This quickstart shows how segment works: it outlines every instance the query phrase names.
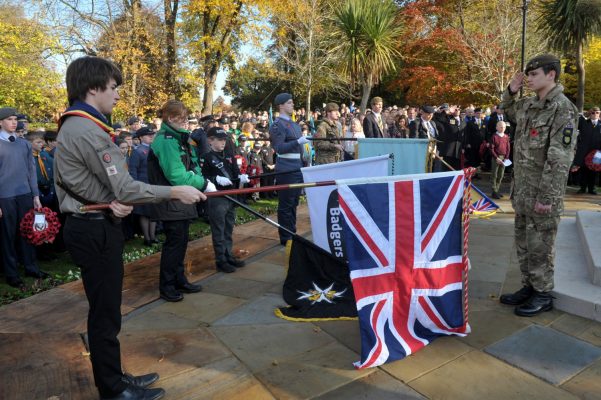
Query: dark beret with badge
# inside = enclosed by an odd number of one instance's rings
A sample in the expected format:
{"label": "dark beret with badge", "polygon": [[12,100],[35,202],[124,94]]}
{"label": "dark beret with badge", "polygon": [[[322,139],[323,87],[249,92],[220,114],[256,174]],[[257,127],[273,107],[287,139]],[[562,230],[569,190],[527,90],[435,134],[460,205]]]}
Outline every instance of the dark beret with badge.
{"label": "dark beret with badge", "polygon": [[149,127],[143,127],[138,130],[135,133],[134,137],[140,138],[144,136],[150,135],[154,135],[156,132],[156,131]]}
{"label": "dark beret with badge", "polygon": [[17,114],[17,120],[21,122],[30,122],[28,116],[24,114]]}
{"label": "dark beret with badge", "polygon": [[287,93],[279,93],[275,98],[273,103],[275,107],[276,106],[277,106],[285,103],[293,98],[291,94]]}
{"label": "dark beret with badge", "polygon": [[435,111],[434,107],[427,105],[425,105],[421,107],[421,109],[422,111],[429,114],[433,114]]}
{"label": "dark beret with badge", "polygon": [[213,137],[219,139],[226,139],[228,135],[227,134],[227,133],[223,128],[219,127],[213,127],[209,129],[207,133],[207,137]]}
{"label": "dark beret with badge", "polygon": [[0,108],[0,120],[3,120],[10,117],[15,116],[15,118],[18,114],[16,109],[11,107],[2,107],[4,108]]}
{"label": "dark beret with badge", "polygon": [[545,54],[534,57],[527,64],[525,70],[526,75],[530,71],[546,66],[556,64],[560,65],[560,60],[556,56],[549,54]]}
{"label": "dark beret with badge", "polygon": [[228,124],[230,123],[230,119],[227,117],[223,117],[221,118],[217,121],[218,123],[223,125],[224,124]]}

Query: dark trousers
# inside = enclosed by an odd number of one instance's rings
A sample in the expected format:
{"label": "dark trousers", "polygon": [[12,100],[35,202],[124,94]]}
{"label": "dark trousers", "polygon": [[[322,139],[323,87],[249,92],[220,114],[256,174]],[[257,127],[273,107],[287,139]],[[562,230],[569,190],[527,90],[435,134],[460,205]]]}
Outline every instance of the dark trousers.
{"label": "dark trousers", "polygon": [[[299,203],[299,198],[301,193],[301,189],[290,189],[288,190],[282,190],[278,191],[278,208],[277,212],[278,216],[278,223],[284,227],[295,233],[296,233],[296,209]],[[298,183],[302,182],[302,176],[300,172],[298,173],[285,174],[277,178],[277,184],[283,184]],[[279,229],[280,242],[282,243],[292,239],[292,235],[284,230]]]}
{"label": "dark trousers", "polygon": [[585,192],[588,188],[589,193],[595,190],[595,184],[597,173],[585,166],[582,166],[580,170],[581,171],[580,182],[581,190]]}
{"label": "dark trousers", "polygon": [[166,238],[162,248],[160,264],[160,277],[159,288],[161,292],[166,292],[174,290],[175,286],[187,283],[184,272],[184,261],[188,243],[190,220],[178,220],[176,221],[163,221],[163,228]]}
{"label": "dark trousers", "polygon": [[81,269],[84,288],[89,305],[88,322],[88,340],[95,382],[101,397],[113,397],[125,390],[127,386],[122,379],[120,344],[117,337],[121,328],[121,309],[123,274],[123,265],[122,256],[124,241],[121,225],[107,220],[83,220],[69,216],[66,221],[64,232],[65,244],[74,261]]}
{"label": "dark trousers", "polygon": [[235,208],[233,203],[225,198],[216,197],[208,199],[207,204],[213,244],[216,263],[223,263],[233,259],[232,245],[233,247],[232,235],[235,222]]}
{"label": "dark trousers", "polygon": [[24,267],[27,272],[36,273],[39,271],[35,258],[35,247],[27,242],[20,234],[20,229],[19,224],[26,213],[33,208],[33,198],[31,194],[13,197],[0,199],[0,208],[2,211],[2,218],[0,218],[0,246],[4,268],[4,274],[6,278],[18,278],[18,273],[17,266],[18,260],[16,246],[18,246],[23,257]]}

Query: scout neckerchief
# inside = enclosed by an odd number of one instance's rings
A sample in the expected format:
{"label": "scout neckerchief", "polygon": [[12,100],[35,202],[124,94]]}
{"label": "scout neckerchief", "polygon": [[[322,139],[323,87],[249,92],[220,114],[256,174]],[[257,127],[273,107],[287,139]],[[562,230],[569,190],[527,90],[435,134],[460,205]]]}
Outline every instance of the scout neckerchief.
{"label": "scout neckerchief", "polygon": [[37,152],[32,150],[33,155],[37,160],[38,164],[40,168],[41,173],[47,181],[49,179],[48,174],[43,161],[42,157],[40,156],[40,152]]}
{"label": "scout neckerchief", "polygon": [[85,118],[90,120],[93,122],[113,138],[116,136],[113,129],[109,126],[106,118],[100,112],[90,105],[84,102],[76,101],[73,105],[68,108],[59,119],[59,131],[61,126],[68,117],[73,116],[77,116]]}

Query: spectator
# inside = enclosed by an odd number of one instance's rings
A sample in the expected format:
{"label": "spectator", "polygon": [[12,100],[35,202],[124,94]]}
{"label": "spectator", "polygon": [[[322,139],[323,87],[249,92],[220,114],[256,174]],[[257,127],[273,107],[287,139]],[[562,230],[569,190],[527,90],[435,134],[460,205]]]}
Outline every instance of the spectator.
{"label": "spectator", "polygon": [[381,97],[374,97],[371,101],[371,105],[372,109],[366,113],[365,118],[363,122],[363,129],[364,133],[367,138],[379,138],[388,137],[387,128],[386,123],[381,115],[383,106],[383,101]]}
{"label": "spectator", "polygon": [[492,161],[491,181],[492,187],[492,197],[495,199],[499,199],[503,197],[499,192],[505,169],[504,160],[509,158],[510,152],[510,147],[509,136],[505,134],[506,124],[502,121],[498,121],[495,135],[492,136],[490,140],[490,150]]}

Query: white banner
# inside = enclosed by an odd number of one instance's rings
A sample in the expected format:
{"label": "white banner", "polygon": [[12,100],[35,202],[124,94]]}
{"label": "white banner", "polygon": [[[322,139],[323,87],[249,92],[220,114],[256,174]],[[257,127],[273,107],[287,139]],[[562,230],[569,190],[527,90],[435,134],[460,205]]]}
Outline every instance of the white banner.
{"label": "white banner", "polygon": [[[314,243],[326,250],[338,258],[345,259],[341,233],[342,216],[338,207],[338,198],[336,186],[324,186],[313,188],[307,188],[306,191]],[[379,156],[310,167],[302,168],[304,182],[312,182],[356,178],[379,177],[388,175],[390,159],[388,155]]]}

